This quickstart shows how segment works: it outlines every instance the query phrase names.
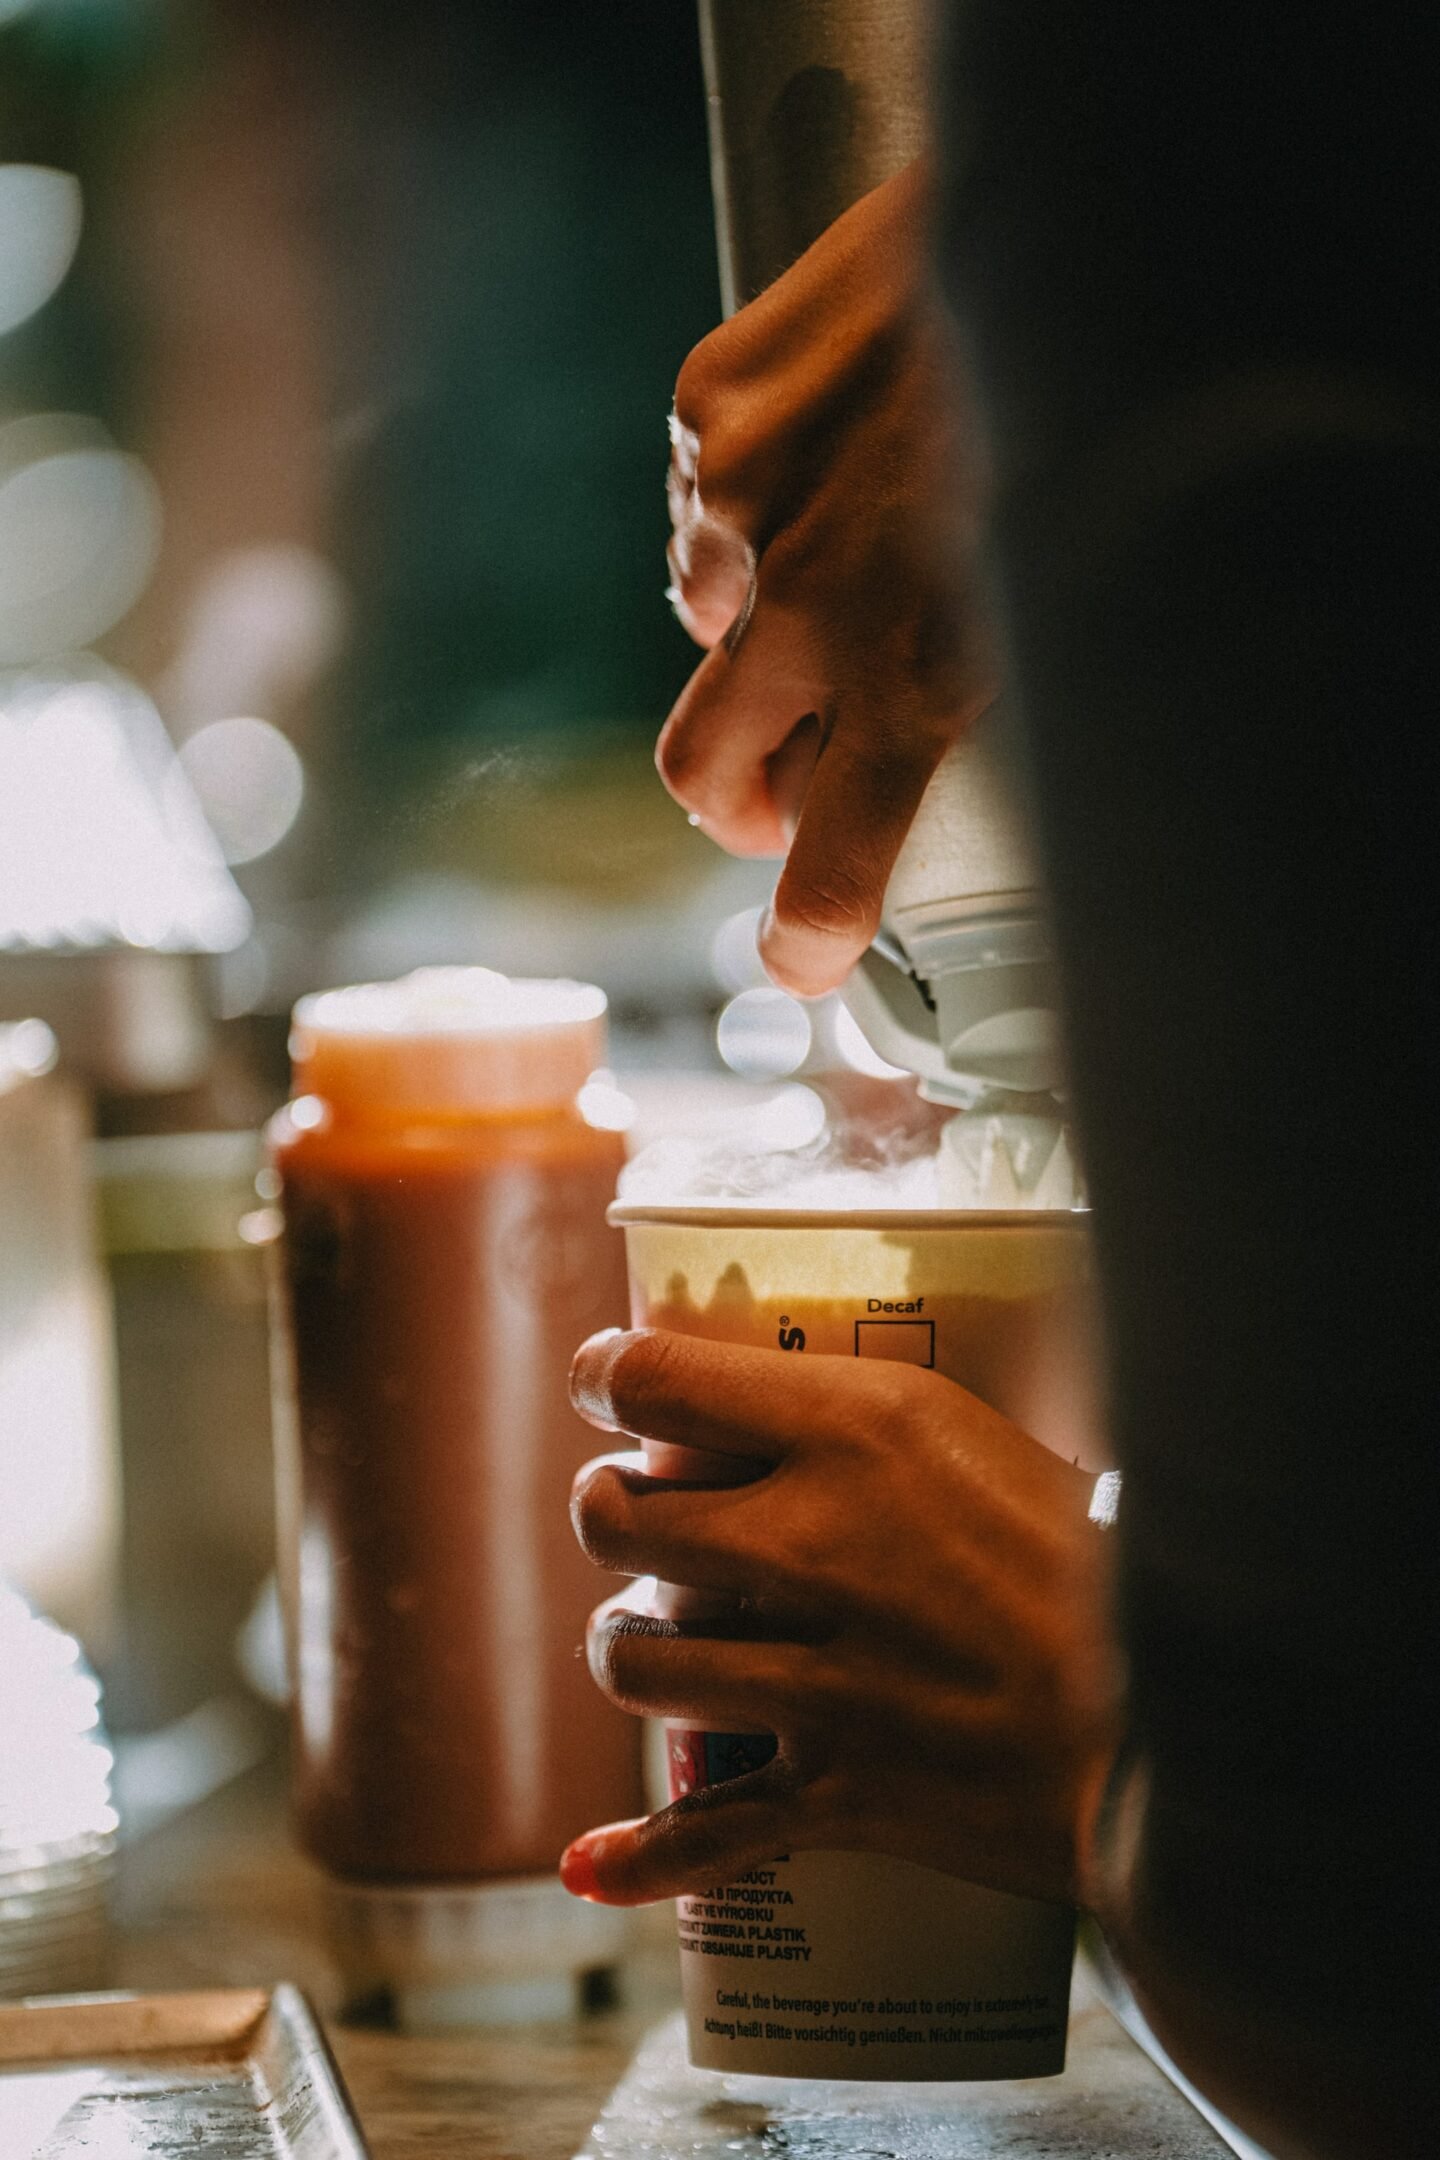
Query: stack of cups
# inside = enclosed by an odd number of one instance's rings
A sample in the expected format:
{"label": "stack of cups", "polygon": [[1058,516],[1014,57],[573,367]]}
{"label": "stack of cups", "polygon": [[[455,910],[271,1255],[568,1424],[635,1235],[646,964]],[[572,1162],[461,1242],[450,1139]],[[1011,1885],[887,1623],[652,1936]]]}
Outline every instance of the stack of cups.
{"label": "stack of cups", "polygon": [[35,1613],[19,1595],[0,1583],[0,1815],[0,1999],[95,1988],[106,1981],[110,1956],[109,1894],[113,1875],[117,1821],[110,1794],[112,1756],[100,1725],[98,1684],[88,1670],[75,1639]]}

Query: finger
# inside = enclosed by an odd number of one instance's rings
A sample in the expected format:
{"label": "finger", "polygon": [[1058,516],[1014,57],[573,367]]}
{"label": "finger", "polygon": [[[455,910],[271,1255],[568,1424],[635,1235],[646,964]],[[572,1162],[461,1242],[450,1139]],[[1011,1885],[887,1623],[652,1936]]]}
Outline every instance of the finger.
{"label": "finger", "polygon": [[797,634],[788,618],[760,602],[738,630],[715,647],[692,676],[666,721],[657,746],[657,765],[667,788],[721,845],[738,854],[783,854],[788,837],[772,797],[767,764],[816,703]]}
{"label": "finger", "polygon": [[824,730],[818,715],[810,714],[800,721],[779,748],[766,760],[766,780],[767,790],[788,841],[792,838],[824,743]]}
{"label": "finger", "polygon": [[878,928],[887,882],[921,799],[951,737],[937,728],[920,742],[900,744],[879,734],[859,743],[833,735],[822,750],[808,786],[783,871],[759,935],[759,950],[768,972],[780,986],[802,996],[818,996],[839,986]]}
{"label": "finger", "polygon": [[673,467],[687,485],[693,485],[697,474],[700,443],[698,428],[687,424],[681,417],[674,405],[666,422]]}
{"label": "finger", "polygon": [[570,1510],[576,1536],[588,1558],[609,1572],[635,1576],[652,1575],[690,1589],[747,1597],[762,1588],[771,1595],[788,1591],[792,1601],[804,1595],[806,1586],[793,1554],[773,1551],[767,1510],[739,1503],[756,1488],[676,1486],[631,1468],[623,1458],[601,1457],[581,1468],[572,1487]]}
{"label": "finger", "polygon": [[676,613],[684,626],[700,644],[710,648],[726,635],[747,603],[754,571],[754,551],[737,531],[704,513],[692,492],[678,509],[672,492],[671,506],[674,529],[666,553]]}
{"label": "finger", "polygon": [[714,1341],[662,1330],[603,1331],[580,1345],[571,1368],[571,1401],[580,1414],[599,1428],[704,1451],[774,1463],[814,1442],[859,1428],[888,1384],[879,1366],[833,1356],[788,1357],[778,1349]]}
{"label": "finger", "polygon": [[588,1665],[597,1686],[620,1708],[637,1715],[670,1718],[712,1731],[773,1731],[789,1722],[790,1710],[803,1688],[811,1654],[799,1644],[716,1635],[639,1609],[627,1590],[603,1603],[591,1616],[585,1641]]}
{"label": "finger", "polygon": [[667,502],[672,524],[677,526],[686,514],[695,488],[698,472],[699,438],[695,429],[686,427],[672,407],[668,423],[670,457],[667,473]]}
{"label": "finger", "polygon": [[694,672],[666,721],[656,747],[656,763],[666,788],[717,843],[736,855],[783,856],[787,839],[767,787],[765,761],[776,744],[784,739],[788,726],[762,683],[749,697],[737,677],[735,661],[725,644],[718,643]]}
{"label": "finger", "polygon": [[561,1883],[573,1894],[601,1904],[636,1905],[699,1890],[767,1862],[798,1843],[799,1799],[788,1765],[780,1756],[762,1769],[688,1796],[648,1819],[612,1824],[585,1834],[568,1848],[560,1860]]}

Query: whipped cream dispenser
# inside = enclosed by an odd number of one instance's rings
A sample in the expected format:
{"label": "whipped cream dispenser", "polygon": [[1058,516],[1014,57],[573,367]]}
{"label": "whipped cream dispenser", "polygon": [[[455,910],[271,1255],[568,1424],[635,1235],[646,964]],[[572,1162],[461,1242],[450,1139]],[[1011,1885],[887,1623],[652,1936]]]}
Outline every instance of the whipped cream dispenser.
{"label": "whipped cream dispenser", "polygon": [[[846,1003],[873,1047],[888,1061],[917,1075],[927,1098],[956,1106],[941,1150],[941,1199],[949,1207],[1064,1209],[1077,1202],[1076,1177],[1058,1093],[1061,1077],[1056,988],[1045,919],[1019,798],[1013,720],[997,703],[944,759],[931,782],[887,890],[881,933],[844,988]],[[899,171],[925,147],[926,10],[911,0],[699,0],[722,288],[727,314],[754,297],[855,200]]]}
{"label": "whipped cream dispenser", "polygon": [[1059,1094],[1062,1083],[1057,990],[1044,903],[1032,866],[1017,788],[1013,724],[1002,703],[991,707],[941,763],[931,782],[887,886],[880,934],[852,973],[843,993],[855,1019],[880,1055],[917,1075],[926,1098],[957,1108],[941,1137],[940,1201],[950,1207],[1064,1209],[1078,1203],[1077,1182]]}

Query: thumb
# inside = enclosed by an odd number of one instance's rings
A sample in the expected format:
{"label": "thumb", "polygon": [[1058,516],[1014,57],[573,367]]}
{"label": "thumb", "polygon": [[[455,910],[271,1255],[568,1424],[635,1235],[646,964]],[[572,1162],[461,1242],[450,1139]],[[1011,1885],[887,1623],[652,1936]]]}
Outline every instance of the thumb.
{"label": "thumb", "polygon": [[696,1891],[773,1860],[793,1842],[795,1803],[789,1776],[778,1757],[762,1769],[691,1794],[650,1817],[611,1824],[585,1833],[567,1848],[559,1863],[560,1880],[571,1894],[600,1904],[636,1906]]}

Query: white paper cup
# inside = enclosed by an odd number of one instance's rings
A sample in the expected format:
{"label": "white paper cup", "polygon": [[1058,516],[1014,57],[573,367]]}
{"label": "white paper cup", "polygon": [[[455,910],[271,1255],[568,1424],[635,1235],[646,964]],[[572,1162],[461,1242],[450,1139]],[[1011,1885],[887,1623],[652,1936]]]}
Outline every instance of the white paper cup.
{"label": "white paper cup", "polygon": [[[797,1853],[678,1902],[681,1967],[691,2060],[700,2066],[749,2075],[830,2079],[960,2081],[1052,2075],[1063,2069],[1074,1920],[1071,1908],[999,1894],[900,1859],[861,1853]],[[620,1204],[610,1214],[626,1231],[633,1323],[788,1351],[902,1359],[956,1379],[1068,1458],[1094,1456],[1086,1345],[1087,1244],[1083,1216],[1033,1213],[821,1214]],[[705,1733],[669,1727],[666,1745],[672,1797],[742,1773],[774,1752],[769,1735]],[[717,1458],[689,1455],[695,1483],[716,1483]],[[667,1447],[657,1473],[683,1476],[686,1451]]]}

